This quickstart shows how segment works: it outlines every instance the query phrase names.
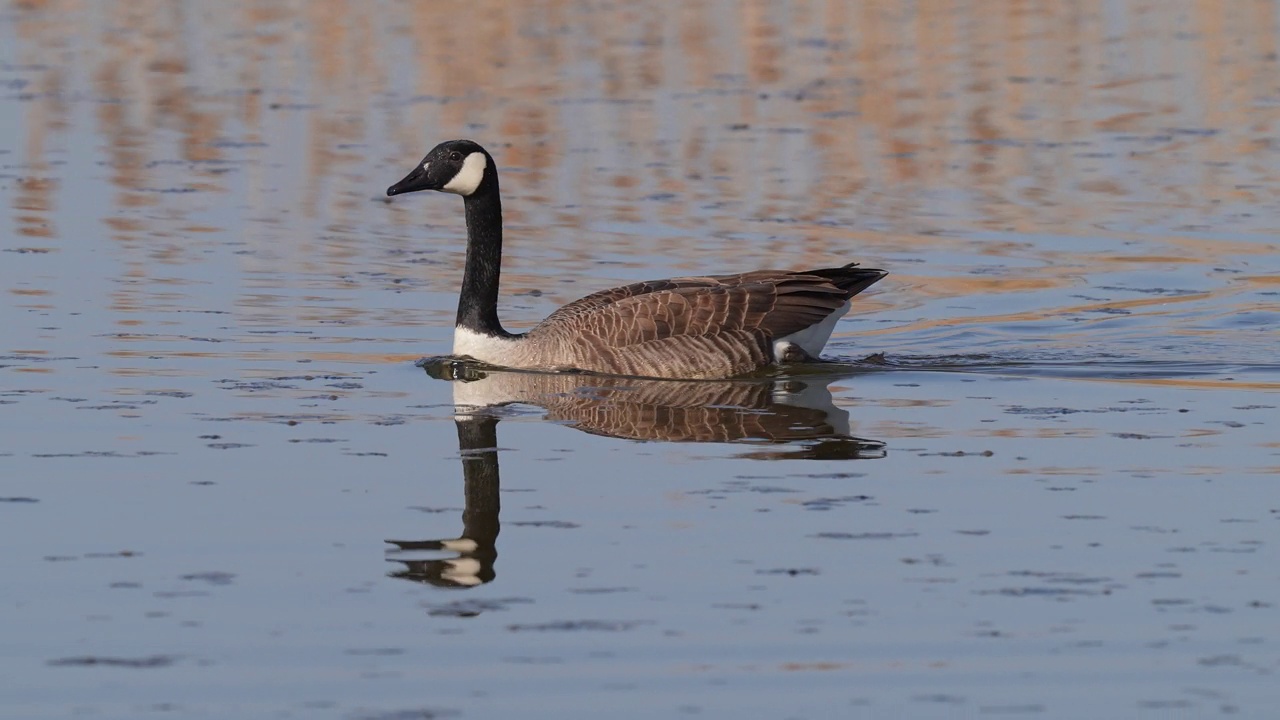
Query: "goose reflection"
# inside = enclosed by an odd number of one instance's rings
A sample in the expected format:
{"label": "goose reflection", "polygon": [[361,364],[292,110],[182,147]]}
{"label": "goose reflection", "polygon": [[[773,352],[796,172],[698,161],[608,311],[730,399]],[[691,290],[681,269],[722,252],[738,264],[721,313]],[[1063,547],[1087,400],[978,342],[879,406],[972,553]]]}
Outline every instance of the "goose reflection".
{"label": "goose reflection", "polygon": [[[661,380],[578,374],[554,374],[499,370],[447,359],[422,361],[421,365],[431,377],[451,381],[465,489],[462,534],[455,538],[424,540],[391,540],[390,560],[404,565],[391,576],[443,587],[466,588],[490,582],[495,578],[496,540],[500,530],[499,470],[496,430],[504,406],[519,404],[536,406],[546,410],[546,418],[592,434],[639,441],[741,443],[760,447],[744,455],[755,459],[867,459],[885,456],[884,443],[851,435],[848,412],[834,405],[828,386],[834,377],[708,381]],[[450,553],[447,558],[411,559],[396,556],[423,552]]]}

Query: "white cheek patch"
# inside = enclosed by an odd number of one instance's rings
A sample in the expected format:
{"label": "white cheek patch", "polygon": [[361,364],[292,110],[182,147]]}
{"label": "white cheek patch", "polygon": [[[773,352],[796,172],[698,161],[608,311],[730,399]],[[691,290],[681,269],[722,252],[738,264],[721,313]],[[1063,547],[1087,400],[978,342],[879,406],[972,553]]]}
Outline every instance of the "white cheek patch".
{"label": "white cheek patch", "polygon": [[462,167],[454,177],[440,189],[443,191],[464,196],[468,196],[475,192],[483,179],[487,163],[484,153],[476,151],[468,155],[464,161]]}
{"label": "white cheek patch", "polygon": [[425,173],[428,171],[429,167],[429,161],[423,163],[422,168],[423,172]]}

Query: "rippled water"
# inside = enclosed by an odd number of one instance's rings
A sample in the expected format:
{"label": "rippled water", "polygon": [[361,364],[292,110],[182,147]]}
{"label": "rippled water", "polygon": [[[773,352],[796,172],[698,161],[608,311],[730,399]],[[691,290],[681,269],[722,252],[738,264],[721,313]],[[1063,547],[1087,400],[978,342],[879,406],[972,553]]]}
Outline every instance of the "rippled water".
{"label": "rippled water", "polygon": [[[1266,716],[1275,702],[1278,612],[1280,317],[1277,8],[1276,2],[886,3],[457,3],[27,2],[0,8],[0,339],[0,539],[4,544],[0,714],[9,717],[550,717],[586,715],[723,717]],[[434,143],[463,135],[485,143],[501,166],[507,224],[502,314],[518,330],[593,289],[660,276],[859,261],[891,271],[838,326],[824,365],[722,384],[522,374],[415,359],[448,353],[465,231],[456,197],[382,196]]]}

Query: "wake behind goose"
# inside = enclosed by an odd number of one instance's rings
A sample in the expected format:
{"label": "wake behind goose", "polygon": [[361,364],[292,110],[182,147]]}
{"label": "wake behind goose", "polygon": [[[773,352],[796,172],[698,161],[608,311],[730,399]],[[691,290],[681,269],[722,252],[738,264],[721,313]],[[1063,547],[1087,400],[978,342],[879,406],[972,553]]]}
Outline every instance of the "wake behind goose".
{"label": "wake behind goose", "polygon": [[426,189],[463,195],[468,238],[466,259],[455,328],[453,353],[498,366],[545,370],[582,370],[613,375],[698,379],[726,378],[753,372],[772,364],[805,361],[818,357],[852,298],[888,274],[882,270],[860,268],[854,263],[839,267],[796,271],[761,270],[733,275],[676,278],[641,282],[597,292],[560,308],[526,334],[512,334],[503,329],[497,315],[502,245],[502,214],[497,168],[489,152],[471,140],[456,140],[438,144],[404,179],[387,189],[388,197]]}

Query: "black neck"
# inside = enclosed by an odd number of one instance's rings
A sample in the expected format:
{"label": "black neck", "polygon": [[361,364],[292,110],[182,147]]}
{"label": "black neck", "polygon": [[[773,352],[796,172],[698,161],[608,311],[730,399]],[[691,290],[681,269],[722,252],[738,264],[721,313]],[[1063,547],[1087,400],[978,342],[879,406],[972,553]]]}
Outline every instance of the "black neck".
{"label": "black neck", "polygon": [[502,246],[502,215],[496,175],[489,175],[473,194],[464,198],[468,241],[464,274],[456,320],[456,326],[484,334],[503,336],[510,335],[501,326],[497,314]]}
{"label": "black neck", "polygon": [[496,431],[497,417],[471,416],[456,420],[464,477],[465,507],[463,513],[464,530],[462,536],[477,541],[478,546],[471,556],[484,561],[490,571],[497,554],[495,544],[500,531],[500,483]]}

